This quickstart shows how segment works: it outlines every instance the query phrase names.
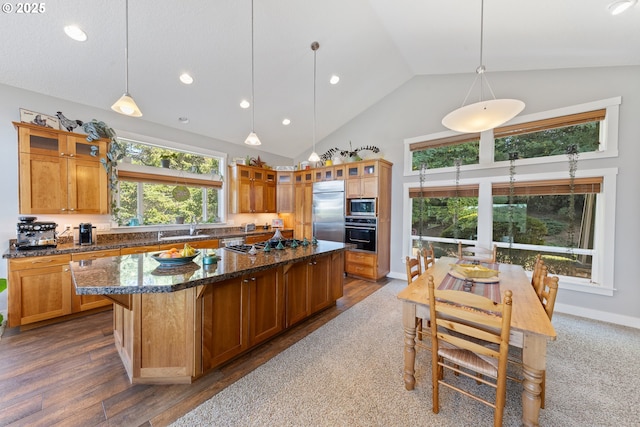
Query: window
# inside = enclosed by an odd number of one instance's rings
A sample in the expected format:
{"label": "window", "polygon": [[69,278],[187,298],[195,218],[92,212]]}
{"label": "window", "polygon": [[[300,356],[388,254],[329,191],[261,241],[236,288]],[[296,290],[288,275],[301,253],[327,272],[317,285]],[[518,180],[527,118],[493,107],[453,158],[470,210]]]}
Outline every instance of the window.
{"label": "window", "polygon": [[509,160],[509,153],[517,152],[519,158],[526,158],[545,157],[565,154],[570,146],[576,146],[578,153],[599,151],[601,135],[600,129],[601,121],[605,120],[606,109],[581,113],[501,127],[494,130],[495,146],[495,161]]}
{"label": "window", "polygon": [[[407,196],[404,206],[405,255],[415,250],[421,238],[434,244],[437,256],[455,255],[457,241],[488,247],[497,244],[499,259],[532,269],[535,256],[541,252],[552,273],[561,276],[561,288],[605,295],[613,295],[613,253],[615,230],[615,208],[617,168],[600,169],[594,160],[617,157],[618,120],[621,98],[617,97],[518,117],[509,125],[476,134],[456,134],[450,131],[405,140],[405,176],[415,179],[404,184]],[[579,156],[578,169],[571,189],[567,148],[576,146]],[[513,165],[516,170],[513,194],[510,189],[510,168],[509,153],[519,153]],[[454,193],[473,186],[475,194]],[[419,183],[421,165],[426,162],[427,166]],[[456,156],[460,157],[460,166],[454,168]],[[452,172],[457,176],[452,183]],[[457,222],[452,220],[457,212]]]}
{"label": "window", "polygon": [[551,274],[581,278],[591,280],[592,272],[592,257],[594,246],[594,235],[597,211],[596,207],[597,201],[596,195],[601,191],[602,177],[576,179],[572,182],[568,179],[557,180],[525,181],[515,183],[513,189],[506,183],[493,184],[493,242],[513,242],[506,248],[501,248],[498,255],[499,260],[532,267],[537,254],[541,253]]}
{"label": "window", "polygon": [[[171,224],[195,221],[211,223],[220,222],[224,216],[224,207],[222,189],[222,178],[219,172],[224,165],[224,156],[204,155],[171,148],[155,146],[131,140],[121,139],[130,160],[119,165],[118,172],[119,183],[117,220],[119,225],[148,225]],[[160,166],[165,162],[165,167]]]}
{"label": "window", "polygon": [[424,141],[415,142],[410,145],[412,170],[419,171],[423,163],[430,169],[433,169],[454,166],[455,159],[461,159],[463,164],[478,164],[479,152],[480,134],[463,134]]}

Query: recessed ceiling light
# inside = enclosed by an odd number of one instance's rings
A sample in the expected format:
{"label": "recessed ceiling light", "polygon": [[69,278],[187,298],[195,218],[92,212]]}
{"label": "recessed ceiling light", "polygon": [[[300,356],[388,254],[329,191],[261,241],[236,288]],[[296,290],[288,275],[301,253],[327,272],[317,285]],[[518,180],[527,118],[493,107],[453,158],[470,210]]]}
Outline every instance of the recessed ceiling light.
{"label": "recessed ceiling light", "polygon": [[74,40],[82,42],[87,40],[87,36],[85,32],[80,28],[77,26],[73,25],[69,25],[64,27],[64,31],[67,35],[68,36]]}
{"label": "recessed ceiling light", "polygon": [[243,99],[240,103],[240,107],[244,109],[246,109],[250,107],[250,105],[249,101]]}
{"label": "recessed ceiling light", "polygon": [[189,85],[193,83],[194,79],[187,73],[182,73],[179,78],[182,83]]}
{"label": "recessed ceiling light", "polygon": [[334,74],[334,75],[331,76],[329,82],[333,85],[337,84],[340,80],[340,77]]}
{"label": "recessed ceiling light", "polygon": [[286,118],[282,120],[282,124],[286,126],[290,124],[291,122],[291,120],[287,118]]}
{"label": "recessed ceiling light", "polygon": [[617,0],[608,5],[608,9],[611,15],[617,15],[621,14],[626,11],[637,3],[637,0]]}
{"label": "recessed ceiling light", "polygon": [[189,123],[189,118],[185,117],[179,117],[178,119],[180,123],[185,124]]}

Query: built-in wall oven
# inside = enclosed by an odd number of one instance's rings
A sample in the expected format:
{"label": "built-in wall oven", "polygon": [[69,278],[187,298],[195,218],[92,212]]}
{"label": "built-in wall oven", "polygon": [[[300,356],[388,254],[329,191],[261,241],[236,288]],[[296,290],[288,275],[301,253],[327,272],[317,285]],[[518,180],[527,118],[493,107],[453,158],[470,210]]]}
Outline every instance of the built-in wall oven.
{"label": "built-in wall oven", "polygon": [[367,217],[359,216],[355,217],[349,216],[345,218],[345,243],[353,244],[355,245],[355,249],[372,252],[376,252],[376,241],[377,219],[376,217]]}

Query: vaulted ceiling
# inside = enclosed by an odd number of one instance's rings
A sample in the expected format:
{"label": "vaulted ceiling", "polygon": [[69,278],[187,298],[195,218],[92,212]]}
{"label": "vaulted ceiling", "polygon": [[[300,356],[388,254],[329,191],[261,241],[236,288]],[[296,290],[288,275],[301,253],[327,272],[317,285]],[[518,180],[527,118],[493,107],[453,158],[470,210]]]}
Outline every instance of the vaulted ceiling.
{"label": "vaulted ceiling", "polygon": [[[470,73],[470,82],[480,59],[480,0],[254,0],[255,129],[263,143],[259,149],[292,158],[310,150],[313,137],[313,40],[321,44],[317,52],[316,139],[320,140],[416,75]],[[251,0],[129,0],[129,91],[145,114],[140,119],[242,145],[251,128],[251,109],[240,109],[240,100],[251,99]],[[44,14],[3,13],[0,22],[0,82],[108,111],[125,90],[125,0],[59,0],[45,3]],[[489,72],[640,64],[640,4],[619,16],[611,16],[606,8],[613,0],[484,0],[484,62]],[[75,42],[66,36],[62,27],[73,23],[79,26],[89,35],[86,42]],[[194,83],[186,86],[177,79],[184,71],[194,77]],[[333,74],[340,75],[340,83],[331,86],[327,80]],[[189,118],[187,125],[179,122],[179,116]],[[287,127],[281,123],[285,117],[292,121]],[[87,120],[94,117],[70,117]]]}

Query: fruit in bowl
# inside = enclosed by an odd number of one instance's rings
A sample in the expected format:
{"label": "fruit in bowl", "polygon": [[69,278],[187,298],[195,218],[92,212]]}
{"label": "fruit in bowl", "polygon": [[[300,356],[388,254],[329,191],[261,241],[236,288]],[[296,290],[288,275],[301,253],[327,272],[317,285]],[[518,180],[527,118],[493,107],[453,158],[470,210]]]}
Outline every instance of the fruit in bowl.
{"label": "fruit in bowl", "polygon": [[157,256],[160,258],[180,258],[193,256],[196,254],[196,250],[188,244],[186,242],[182,250],[178,250],[177,248],[173,247],[168,250],[162,252]]}

